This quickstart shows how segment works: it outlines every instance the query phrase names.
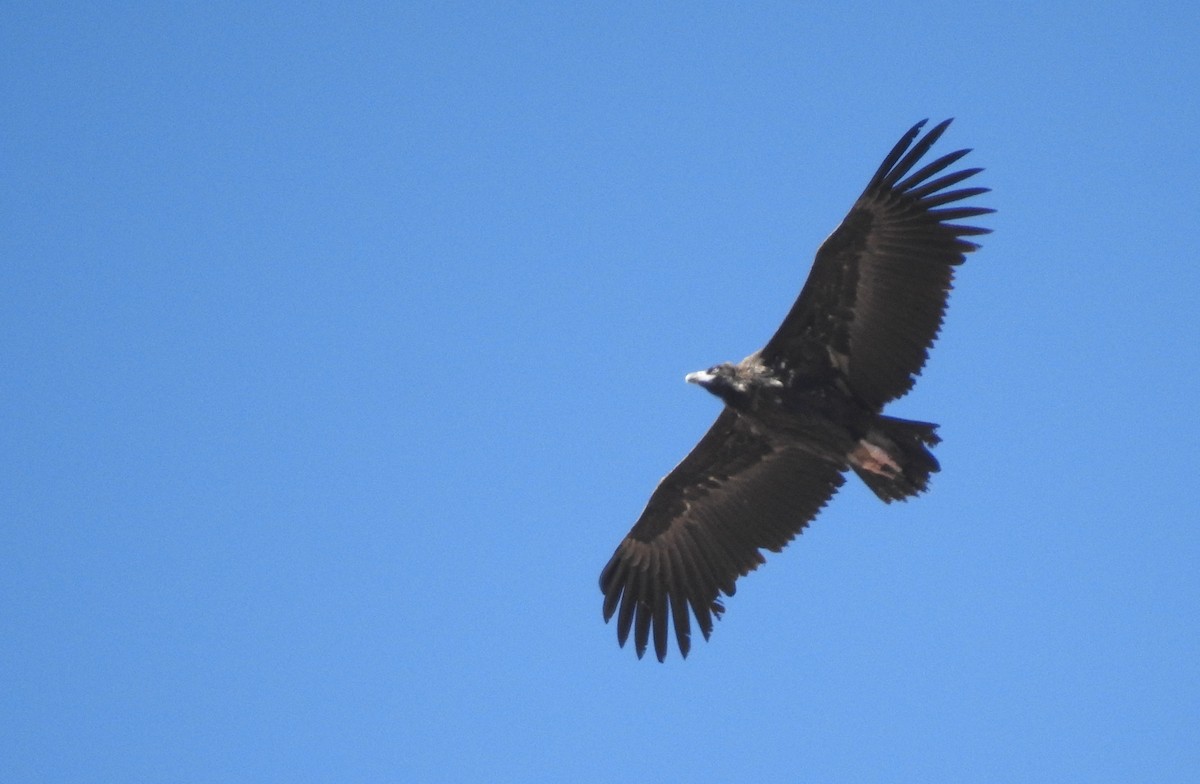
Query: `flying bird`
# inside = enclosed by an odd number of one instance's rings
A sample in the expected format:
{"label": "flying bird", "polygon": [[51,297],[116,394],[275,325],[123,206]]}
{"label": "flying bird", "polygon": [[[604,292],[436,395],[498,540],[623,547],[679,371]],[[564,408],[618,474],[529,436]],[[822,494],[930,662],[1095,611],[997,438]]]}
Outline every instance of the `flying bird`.
{"label": "flying bird", "polygon": [[994,210],[963,203],[990,190],[982,187],[954,188],[983,170],[972,167],[944,173],[970,151],[958,150],[913,170],[948,127],[948,119],[919,137],[926,120],[912,127],[890,151],[838,228],[821,244],[806,282],[784,321],[763,348],[737,363],[722,363],[685,377],[721,399],[724,409],[690,454],[659,483],[643,512],[600,575],[604,620],[616,619],[618,642],[624,646],[632,630],[638,658],[643,657],[652,633],[657,660],[667,656],[670,623],[683,658],[691,648],[692,617],[706,641],[724,610],[721,595],[734,596],[736,580],[765,562],[761,550],[779,552],[821,511],[852,469],[883,502],[901,501],[924,491],[939,465],[929,449],[940,441],[935,424],[883,416],[883,406],[910,391],[940,330],[955,269],[979,245],[965,238],[989,233],[988,229],[957,223]]}

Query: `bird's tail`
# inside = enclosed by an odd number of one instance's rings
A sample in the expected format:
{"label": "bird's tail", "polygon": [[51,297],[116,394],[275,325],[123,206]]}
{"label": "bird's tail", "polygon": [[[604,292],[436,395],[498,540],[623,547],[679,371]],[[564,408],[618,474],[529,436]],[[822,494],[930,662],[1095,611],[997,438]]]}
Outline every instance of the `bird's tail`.
{"label": "bird's tail", "polygon": [[927,447],[935,446],[941,440],[936,433],[937,424],[906,420],[884,416],[879,416],[866,436],[859,441],[849,455],[849,461],[855,472],[880,499],[889,503],[895,500],[903,500],[926,490],[930,475],[940,470],[939,464]]}

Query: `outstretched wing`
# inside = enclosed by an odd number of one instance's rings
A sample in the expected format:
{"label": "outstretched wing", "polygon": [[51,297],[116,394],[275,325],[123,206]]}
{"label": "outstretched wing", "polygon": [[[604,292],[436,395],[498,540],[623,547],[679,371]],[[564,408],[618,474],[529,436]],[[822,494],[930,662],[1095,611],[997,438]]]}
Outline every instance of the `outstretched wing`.
{"label": "outstretched wing", "polygon": [[652,628],[656,655],[661,662],[667,653],[669,614],[682,656],[690,651],[690,610],[706,640],[724,609],[718,594],[734,595],[736,579],[765,563],[760,548],[778,552],[811,521],[843,482],[841,467],[788,447],[776,447],[753,433],[740,416],[727,407],[690,454],[658,484],[645,509],[600,576],[606,622],[616,613],[618,640],[623,647],[632,627],[638,658],[644,654]]}
{"label": "outstretched wing", "polygon": [[977,167],[941,174],[970,151],[960,150],[946,155],[909,174],[951,122],[947,119],[914,143],[925,120],[910,129],[888,155],[839,227],[820,247],[807,282],[782,325],[760,353],[764,361],[774,366],[830,366],[844,376],[852,391],[865,402],[878,408],[910,390],[940,329],[955,269],[977,245],[963,238],[986,233],[990,230],[953,222],[993,212],[985,207],[950,205],[989,191],[983,187],[949,190],[982,170]]}

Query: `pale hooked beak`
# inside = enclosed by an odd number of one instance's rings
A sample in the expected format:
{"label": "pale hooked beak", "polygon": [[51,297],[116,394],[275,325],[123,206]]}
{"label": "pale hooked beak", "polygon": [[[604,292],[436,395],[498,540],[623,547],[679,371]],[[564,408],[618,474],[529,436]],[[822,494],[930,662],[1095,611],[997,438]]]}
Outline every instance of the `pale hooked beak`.
{"label": "pale hooked beak", "polygon": [[714,380],[716,376],[706,370],[690,373],[685,376],[685,381],[689,383],[694,383],[702,386]]}

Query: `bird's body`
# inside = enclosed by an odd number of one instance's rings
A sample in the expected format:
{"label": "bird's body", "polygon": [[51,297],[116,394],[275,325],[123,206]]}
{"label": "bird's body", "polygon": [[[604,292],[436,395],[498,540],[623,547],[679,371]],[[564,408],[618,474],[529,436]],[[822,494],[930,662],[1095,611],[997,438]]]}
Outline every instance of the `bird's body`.
{"label": "bird's body", "polygon": [[[883,501],[899,500],[925,489],[929,474],[940,469],[935,459],[925,446],[937,443],[934,424],[889,418],[860,401],[832,371],[806,373],[802,370],[769,367],[757,353],[736,364],[724,364],[687,376],[687,380],[700,385],[719,397],[751,432],[777,448],[795,449],[838,466],[841,470],[854,468]],[[913,442],[913,434],[925,435]]]}
{"label": "bird's body", "polygon": [[949,222],[990,212],[986,207],[942,207],[985,192],[984,188],[945,190],[980,171],[972,168],[934,178],[968,151],[948,154],[910,175],[910,171],[950,123],[945,120],[913,145],[924,122],[911,129],[891,151],[839,228],[822,244],[806,285],[779,329],[763,348],[736,364],[724,363],[686,377],[722,399],[724,410],[699,444],[657,487],[643,513],[601,574],[605,620],[617,615],[618,640],[623,645],[632,629],[640,658],[652,634],[658,659],[666,657],[669,618],[683,656],[689,652],[692,616],[706,639],[724,609],[719,594],[734,594],[736,579],[764,562],[760,549],[779,551],[816,515],[852,470],[884,501],[902,500],[923,491],[939,465],[928,449],[939,442],[935,425],[884,416],[883,405],[909,391],[938,332],[955,267],[976,245],[962,238],[987,231]]}

